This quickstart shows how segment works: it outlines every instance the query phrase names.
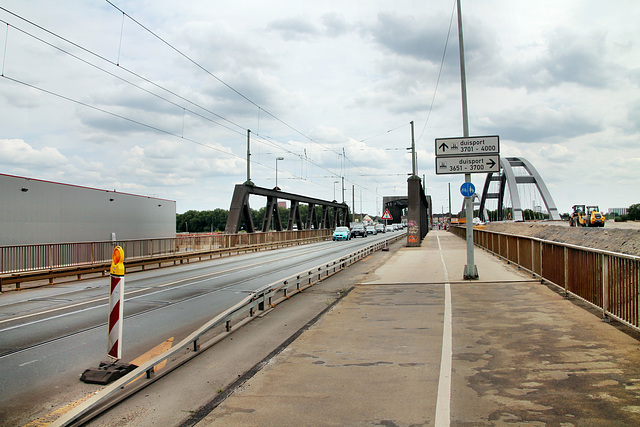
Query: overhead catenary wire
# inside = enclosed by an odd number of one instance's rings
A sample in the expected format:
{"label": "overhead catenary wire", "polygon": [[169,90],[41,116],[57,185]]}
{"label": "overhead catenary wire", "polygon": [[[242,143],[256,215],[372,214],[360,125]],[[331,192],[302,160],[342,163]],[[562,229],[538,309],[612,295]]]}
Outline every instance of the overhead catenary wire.
{"label": "overhead catenary wire", "polygon": [[[177,93],[162,86],[122,65],[119,60],[121,45],[121,40],[119,45],[118,61],[115,62],[86,48],[81,45],[53,32],[34,22],[12,12],[1,6],[0,9],[20,20],[27,23],[52,36],[104,62],[117,67],[151,85],[172,95],[186,102],[235,126],[238,130],[233,129],[181,105],[144,88],[82,58],[24,30],[3,20],[0,21],[7,24],[7,32],[9,26],[51,47],[107,74],[181,109],[225,128],[238,134],[244,134],[245,127],[226,118],[197,103],[190,100]],[[233,91],[259,109],[309,140],[328,150],[339,154],[338,152],[316,141],[289,125],[260,106],[186,55],[129,15],[107,0],[109,4],[115,8],[128,18],[186,59]],[[334,173],[336,177],[341,175]],[[136,123],[135,119],[130,121]],[[316,166],[320,166],[312,162]]]}
{"label": "overhead catenary wire", "polygon": [[446,37],[442,56],[437,79],[430,105],[424,125],[421,133],[416,140],[416,142],[420,141],[424,134],[428,124],[435,101],[436,96],[442,72],[446,54],[452,26],[453,20],[455,15],[456,7],[456,1],[453,1],[453,8]]}
{"label": "overhead catenary wire", "polygon": [[[129,19],[177,53],[258,109],[258,130],[260,126],[261,114],[265,114],[322,148],[342,156],[342,163],[340,173],[326,169],[307,155],[306,148],[303,154],[287,148],[289,144],[272,138],[272,142],[276,148],[283,149],[299,158],[304,162],[329,172],[333,177],[344,176],[346,171],[345,162],[351,164],[361,172],[361,176],[366,176],[372,178],[379,175],[365,172],[343,149],[342,153],[333,148],[313,139],[259,105],[247,96],[224,81],[141,23],[116,6],[112,1],[106,0],[108,4],[112,6],[122,14],[117,60],[113,61],[87,48],[14,13],[0,6],[0,9],[62,41],[129,74],[177,98],[177,102],[143,87],[106,69],[56,46],[32,34],[29,35],[79,60],[126,83],[182,110],[183,131],[175,133],[112,111],[91,105],[45,88],[32,85],[32,88],[84,106],[128,121],[158,132],[166,134],[210,148],[212,147],[200,141],[184,137],[184,124],[187,114],[197,116],[237,134],[244,134],[247,127],[230,120],[207,108],[123,66],[120,61],[122,48],[125,18]],[[10,26],[23,32],[27,32],[7,23],[2,72],[4,77],[8,37]],[[362,142],[401,128],[407,125],[403,125],[383,133],[366,138]],[[356,185],[361,188],[367,188],[366,184],[356,183],[345,176],[345,181]],[[10,78],[16,83],[29,85],[29,83],[18,78]],[[223,123],[210,118],[205,114],[210,114],[220,119]],[[403,150],[403,148],[385,148],[381,150]],[[229,152],[213,148],[229,156]],[[271,169],[272,167],[255,162],[261,166]],[[233,156],[243,160],[244,158],[234,154]],[[188,104],[194,108],[188,108],[183,102]]]}
{"label": "overhead catenary wire", "polygon": [[245,100],[260,110],[296,133],[302,136],[311,142],[323,146],[324,145],[313,139],[272,113],[262,107],[247,96],[217,76],[202,65],[161,37],[153,31],[124,11],[109,0],[104,0],[117,10],[121,12],[147,32],[171,49],[201,70],[219,82]]}

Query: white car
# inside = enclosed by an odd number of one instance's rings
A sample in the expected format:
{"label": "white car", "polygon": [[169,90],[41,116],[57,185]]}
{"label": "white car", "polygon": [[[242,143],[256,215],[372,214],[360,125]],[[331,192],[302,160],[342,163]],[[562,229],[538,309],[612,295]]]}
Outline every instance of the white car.
{"label": "white car", "polygon": [[385,232],[391,232],[395,231],[393,226],[391,225],[387,225],[385,228]]}

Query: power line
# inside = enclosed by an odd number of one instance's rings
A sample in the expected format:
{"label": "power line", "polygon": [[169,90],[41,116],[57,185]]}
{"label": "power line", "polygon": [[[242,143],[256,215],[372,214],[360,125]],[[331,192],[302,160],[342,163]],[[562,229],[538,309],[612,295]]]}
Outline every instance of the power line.
{"label": "power line", "polygon": [[443,67],[449,39],[456,8],[456,2],[454,1],[454,5],[451,16],[448,30],[439,70],[437,79],[436,84],[427,116],[424,126],[420,135],[417,139],[418,142],[422,137],[425,131],[432,111],[440,80]]}
{"label": "power line", "polygon": [[109,4],[154,37],[201,70],[219,82],[245,100],[260,110],[296,133],[302,136],[310,141],[323,147],[328,148],[305,134],[286,122],[262,107],[258,104],[226,82],[214,74],[202,65],[190,57],[141,23],[130,15],[114,4],[109,0],[104,0]]}
{"label": "power line", "polygon": [[[119,64],[121,44],[118,49],[118,60],[115,62],[72,41],[10,11],[0,6],[1,10],[70,45],[77,49],[141,80],[194,107],[214,116],[231,125],[231,127],[212,119],[191,108],[187,108],[184,104],[149,90],[108,70],[64,49],[60,48],[45,40],[6,22],[8,35],[9,26],[69,56],[106,74],[161,100],[183,110],[183,114],[187,112],[209,121],[237,134],[244,134],[246,127],[234,122],[211,110]],[[252,105],[257,107],[259,113],[263,112],[303,137],[326,150],[341,156],[355,167],[365,176],[372,178],[377,175],[368,174],[356,163],[344,153],[339,152],[308,136],[283,120],[263,108],[251,99],[216,76],[201,65],[116,6],[110,0],[106,2],[123,14],[123,23],[126,17],[152,35],[181,56],[215,79]],[[85,103],[64,95],[28,83],[17,78],[8,78],[7,79],[57,97],[136,124],[158,132],[173,136],[244,160],[244,158],[232,153],[212,147],[199,141],[183,137],[184,133],[180,135],[126,116],[122,114],[117,114],[109,110]],[[291,151],[285,147],[286,143],[275,140],[270,144],[294,155],[302,160],[330,173],[334,177],[345,175],[344,170],[340,175],[325,168],[320,164],[305,155]],[[353,181],[345,177],[346,181],[362,188],[367,187]],[[390,133],[407,125],[403,125],[385,132]],[[363,141],[382,135],[378,134],[364,139]],[[4,57],[3,59],[3,78],[4,74]],[[383,150],[393,150],[393,148],[387,148]],[[254,162],[265,167],[270,167]],[[277,146],[282,143],[282,147]]]}

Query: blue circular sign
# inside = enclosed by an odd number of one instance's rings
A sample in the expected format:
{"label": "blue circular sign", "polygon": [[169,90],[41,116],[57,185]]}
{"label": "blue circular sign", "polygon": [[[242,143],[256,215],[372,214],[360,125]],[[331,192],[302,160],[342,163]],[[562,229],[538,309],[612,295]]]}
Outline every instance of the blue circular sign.
{"label": "blue circular sign", "polygon": [[475,192],[475,186],[470,182],[466,182],[464,183],[463,183],[460,189],[461,193],[464,197],[472,197]]}

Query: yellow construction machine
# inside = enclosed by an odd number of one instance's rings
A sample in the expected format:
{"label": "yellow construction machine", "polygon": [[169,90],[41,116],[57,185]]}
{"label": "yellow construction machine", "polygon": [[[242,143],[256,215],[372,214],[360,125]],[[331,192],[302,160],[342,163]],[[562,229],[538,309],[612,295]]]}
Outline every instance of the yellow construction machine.
{"label": "yellow construction machine", "polygon": [[600,211],[598,206],[575,205],[572,207],[573,211],[570,218],[570,226],[575,227],[579,226],[588,227],[603,227],[605,223],[605,216]]}

